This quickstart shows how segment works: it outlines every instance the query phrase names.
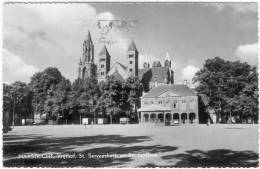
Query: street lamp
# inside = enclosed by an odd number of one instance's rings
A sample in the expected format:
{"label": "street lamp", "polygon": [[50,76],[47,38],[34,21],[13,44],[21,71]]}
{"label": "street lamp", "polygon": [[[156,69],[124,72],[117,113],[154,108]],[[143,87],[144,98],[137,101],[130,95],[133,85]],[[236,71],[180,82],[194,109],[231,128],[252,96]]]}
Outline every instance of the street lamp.
{"label": "street lamp", "polygon": [[12,123],[13,128],[15,124],[15,103],[16,105],[15,100],[15,93],[13,93],[13,97],[14,101],[13,106],[13,112],[12,116],[13,118]]}

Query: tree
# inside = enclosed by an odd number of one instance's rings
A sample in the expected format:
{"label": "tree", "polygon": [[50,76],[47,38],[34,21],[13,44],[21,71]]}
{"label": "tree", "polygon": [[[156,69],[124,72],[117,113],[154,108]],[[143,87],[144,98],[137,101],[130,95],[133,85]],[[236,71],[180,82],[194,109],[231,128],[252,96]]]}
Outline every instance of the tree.
{"label": "tree", "polygon": [[110,117],[110,122],[112,125],[113,118],[114,116],[119,114],[121,112],[122,102],[122,81],[118,79],[113,76],[109,77],[107,77],[107,81],[106,82],[102,84],[102,94],[98,101],[98,104],[99,110],[106,111],[102,113],[104,113]]}
{"label": "tree", "polygon": [[35,73],[31,78],[29,85],[31,90],[33,91],[33,95],[32,104],[34,111],[34,113],[40,116],[45,115],[47,114],[51,102],[53,102],[56,104],[51,104],[53,106],[57,109],[58,108],[55,99],[56,99],[57,91],[59,87],[58,85],[63,81],[64,83],[68,83],[68,80],[67,80],[63,77],[58,69],[53,67],[49,67],[44,70],[45,71]]}
{"label": "tree", "polygon": [[[69,103],[69,96],[71,89],[71,85],[70,81],[64,78],[62,78],[62,80],[53,88],[52,92],[49,92],[49,94],[47,98],[47,100],[49,103],[45,103],[47,110],[49,107],[49,111],[46,111],[52,114],[50,114],[51,119],[55,120],[59,120],[60,118],[67,117],[67,115],[69,112],[68,101]],[[52,103],[51,106],[50,105],[51,102]]]}
{"label": "tree", "polygon": [[[6,111],[10,113],[9,116],[12,117],[13,126],[14,125],[18,123],[21,123],[21,119],[31,118],[32,114],[31,99],[32,101],[32,93],[28,87],[27,84],[19,81],[17,81],[9,85],[4,84],[4,99],[3,97],[4,102],[3,107],[3,111]],[[16,118],[16,122],[15,120]]]}
{"label": "tree", "polygon": [[[210,59],[206,60],[204,65],[202,69],[198,71],[193,79],[195,83],[199,83],[196,89],[200,94],[204,94],[209,97],[209,106],[214,107],[217,113],[217,117],[218,121],[222,116],[222,120],[228,117],[230,121],[232,115],[238,115],[240,116],[244,113],[248,114],[245,108],[250,105],[243,100],[251,98],[258,98],[258,95],[254,97],[253,93],[258,90],[257,86],[258,82],[256,68],[251,66],[246,63],[226,61],[218,57],[213,58],[215,59]],[[254,101],[254,110],[258,110],[258,102]],[[250,87],[252,83],[255,87]],[[244,105],[240,103],[244,102]],[[243,105],[244,108],[240,107]],[[251,113],[253,110],[250,110]]]}
{"label": "tree", "polygon": [[76,79],[72,86],[72,90],[71,105],[74,105],[74,108],[78,107],[78,111],[77,109],[72,109],[80,112],[80,118],[81,120],[81,115],[92,115],[95,117],[97,113],[97,103],[100,96],[100,90],[98,84],[97,79],[93,77],[88,77],[90,78],[82,79]]}
{"label": "tree", "polygon": [[131,111],[130,112],[132,116],[137,116],[137,110],[136,110],[140,105],[140,98],[142,94],[142,89],[143,91],[142,85],[139,80],[138,77],[130,76],[132,77],[127,78],[125,83],[124,87],[128,93],[127,94],[127,102]]}

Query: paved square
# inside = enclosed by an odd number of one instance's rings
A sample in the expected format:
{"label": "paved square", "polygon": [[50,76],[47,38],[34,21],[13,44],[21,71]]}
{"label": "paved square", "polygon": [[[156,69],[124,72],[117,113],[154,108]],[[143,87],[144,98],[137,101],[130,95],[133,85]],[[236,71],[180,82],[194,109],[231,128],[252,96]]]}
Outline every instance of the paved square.
{"label": "paved square", "polygon": [[[79,166],[90,167],[154,167],[158,166],[167,167],[204,167],[208,166],[223,167],[253,167],[258,165],[258,125],[249,125],[243,124],[235,125],[210,125],[212,126],[200,125],[164,126],[149,124],[141,124],[139,125],[97,125],[91,126],[71,125],[51,126],[47,125],[43,126],[26,126],[16,127],[11,131],[3,135],[3,146],[4,166],[12,166],[63,167],[75,167]],[[58,157],[56,153],[62,153]]]}

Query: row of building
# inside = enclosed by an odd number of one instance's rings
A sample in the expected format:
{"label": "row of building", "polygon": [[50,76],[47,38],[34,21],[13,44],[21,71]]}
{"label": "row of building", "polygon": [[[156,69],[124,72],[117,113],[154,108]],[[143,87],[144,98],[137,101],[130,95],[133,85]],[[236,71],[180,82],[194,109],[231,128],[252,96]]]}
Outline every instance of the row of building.
{"label": "row of building", "polygon": [[83,44],[83,54],[80,58],[78,72],[78,77],[82,79],[89,77],[97,77],[98,82],[105,81],[107,76],[113,76],[124,80],[131,76],[135,76],[138,77],[143,86],[144,91],[141,100],[141,106],[138,110],[139,119],[140,119],[142,123],[167,122],[172,123],[198,123],[198,97],[194,91],[187,86],[182,84],[174,84],[174,72],[171,66],[171,60],[168,54],[167,55],[163,65],[159,61],[155,61],[151,66],[147,60],[143,65],[143,69],[138,67],[139,53],[135,44],[134,41],[131,42],[126,53],[126,64],[124,64],[117,62],[111,66],[111,56],[105,44],[98,56],[98,64],[94,64],[94,44],[93,44],[90,32],[89,31],[87,37]]}

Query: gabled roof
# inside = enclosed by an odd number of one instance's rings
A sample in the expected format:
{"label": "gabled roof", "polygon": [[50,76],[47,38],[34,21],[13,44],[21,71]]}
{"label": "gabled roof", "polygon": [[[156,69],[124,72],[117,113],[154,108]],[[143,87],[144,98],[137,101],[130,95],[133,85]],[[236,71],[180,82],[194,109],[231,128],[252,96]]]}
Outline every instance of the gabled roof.
{"label": "gabled roof", "polygon": [[127,77],[127,67],[126,67],[120,63],[119,62],[115,62],[114,65],[113,65],[108,73],[109,77],[110,76],[116,72],[122,76],[122,78],[126,79]]}
{"label": "gabled roof", "polygon": [[116,70],[117,71],[113,72],[110,76],[113,76],[117,79],[121,81],[124,81],[124,79],[120,73]]}
{"label": "gabled roof", "polygon": [[169,91],[175,93],[176,95],[183,96],[196,96],[195,92],[188,87],[188,86],[181,84],[174,84],[176,85],[162,86],[156,87],[152,89],[146,94],[142,97],[146,98],[153,97],[157,97],[164,93],[164,92]]}
{"label": "gabled roof", "polygon": [[102,55],[109,55],[108,51],[105,45],[104,46],[103,48],[99,54],[99,56]]}
{"label": "gabled roof", "polygon": [[138,51],[135,45],[134,41],[131,41],[131,43],[127,51]]}
{"label": "gabled roof", "polygon": [[138,76],[139,80],[141,81],[145,78],[150,82],[165,83],[165,78],[167,81],[167,79],[169,68],[165,67],[151,67],[153,68],[143,69],[139,69]]}

